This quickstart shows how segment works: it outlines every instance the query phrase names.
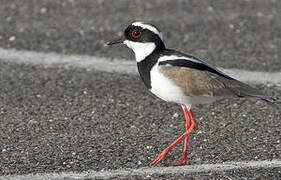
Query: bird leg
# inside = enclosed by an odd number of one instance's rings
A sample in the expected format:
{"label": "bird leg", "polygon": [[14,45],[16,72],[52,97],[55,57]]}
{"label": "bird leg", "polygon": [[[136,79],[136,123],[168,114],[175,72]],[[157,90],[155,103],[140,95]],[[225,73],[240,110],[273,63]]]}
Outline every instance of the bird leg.
{"label": "bird leg", "polygon": [[181,162],[177,163],[171,163],[166,165],[169,166],[177,166],[186,165],[187,161],[188,144],[189,140],[189,133],[196,129],[197,128],[197,124],[194,118],[194,115],[190,107],[188,111],[186,106],[182,106],[184,113],[186,121],[186,132],[187,134],[185,138],[184,147],[183,158]]}
{"label": "bird leg", "polygon": [[189,133],[191,132],[197,128],[197,124],[194,118],[194,115],[191,109],[187,110],[187,108],[186,106],[182,106],[184,113],[186,121],[186,132],[184,133],[176,140],[169,146],[165,149],[163,151],[151,164],[156,164],[163,160],[164,158],[171,149],[175,147],[175,146],[185,138],[184,146],[184,150],[183,159],[180,163],[176,163],[168,164],[169,165],[176,166],[185,165],[187,161],[187,154],[189,138]]}

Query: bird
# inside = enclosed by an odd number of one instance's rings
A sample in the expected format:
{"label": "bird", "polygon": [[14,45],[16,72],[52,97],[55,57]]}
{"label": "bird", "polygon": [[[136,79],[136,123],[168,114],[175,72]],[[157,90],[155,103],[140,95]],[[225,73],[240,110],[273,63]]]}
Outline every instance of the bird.
{"label": "bird", "polygon": [[162,32],[154,24],[138,21],[136,21],[127,26],[122,36],[107,43],[110,46],[118,44],[124,44],[128,47],[133,50],[137,64],[138,71],[143,82],[150,92],[165,101],[175,103],[181,105],[185,118],[185,132],[180,136],[171,144],[165,149],[160,154],[151,164],[153,165],[157,164],[163,160],[170,150],[174,148],[178,143],[184,140],[183,159],[179,162],[167,164],[169,166],[179,166],[186,165],[187,161],[189,138],[189,134],[193,131],[197,129],[198,125],[195,119],[192,107],[196,105],[211,103],[218,100],[226,98],[253,98],[271,102],[272,98],[263,94],[260,90],[253,87],[233,78],[211,65],[201,59],[189,54],[186,54],[176,50],[166,48],[163,39]]}

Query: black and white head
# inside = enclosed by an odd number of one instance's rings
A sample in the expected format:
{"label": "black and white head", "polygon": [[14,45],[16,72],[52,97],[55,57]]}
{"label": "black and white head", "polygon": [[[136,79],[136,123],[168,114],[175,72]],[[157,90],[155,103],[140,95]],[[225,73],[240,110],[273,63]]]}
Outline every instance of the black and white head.
{"label": "black and white head", "polygon": [[158,29],[158,28],[153,25],[147,23],[139,22],[134,22],[125,29],[123,37],[120,38],[116,40],[114,40],[108,43],[108,45],[123,43],[126,45],[134,51],[136,57],[136,61],[139,62],[154,51],[154,50],[161,49],[165,49],[165,44],[164,46],[162,34]]}

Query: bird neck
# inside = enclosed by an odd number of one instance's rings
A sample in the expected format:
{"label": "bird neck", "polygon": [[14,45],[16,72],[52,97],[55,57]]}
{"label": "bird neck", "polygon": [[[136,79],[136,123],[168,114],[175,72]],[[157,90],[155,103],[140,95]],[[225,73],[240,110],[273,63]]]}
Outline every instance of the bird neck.
{"label": "bird neck", "polygon": [[165,46],[163,42],[160,39],[155,42],[145,42],[147,43],[139,42],[135,42],[127,40],[124,41],[124,45],[125,44],[134,51],[135,57],[137,62],[139,62],[143,60],[148,56],[152,54],[153,52],[161,50],[165,50]]}
{"label": "bird neck", "polygon": [[157,48],[155,49],[158,50],[165,50],[166,49],[165,45],[163,41],[159,39],[159,41],[158,39],[155,43]]}
{"label": "bird neck", "polygon": [[161,55],[165,50],[166,49],[162,47],[164,46],[156,46],[154,50],[148,55],[143,59],[141,61],[137,62],[137,65],[140,76],[144,83],[147,88],[149,89],[153,88],[151,86],[151,75],[150,73],[152,68],[157,64],[158,60]]}
{"label": "bird neck", "polygon": [[139,62],[145,59],[152,54],[156,52],[158,52],[166,49],[164,44],[160,39],[160,41],[148,43],[144,43],[146,44],[141,48],[140,49],[138,52],[134,51],[135,53],[136,61]]}
{"label": "bird neck", "polygon": [[157,47],[155,43],[151,42],[146,43],[142,43],[134,42],[136,44],[132,47],[132,51],[133,50],[135,54],[135,58],[137,62],[141,62],[143,60],[148,56],[154,52]]}

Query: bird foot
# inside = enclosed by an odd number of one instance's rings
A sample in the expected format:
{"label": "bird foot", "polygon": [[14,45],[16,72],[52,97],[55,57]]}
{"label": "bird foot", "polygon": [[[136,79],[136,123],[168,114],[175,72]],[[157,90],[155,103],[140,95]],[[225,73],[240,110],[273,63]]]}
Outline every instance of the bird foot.
{"label": "bird foot", "polygon": [[164,151],[152,162],[151,161],[151,165],[154,165],[162,161],[167,154],[168,152],[168,150],[164,149],[166,150],[162,150]]}
{"label": "bird foot", "polygon": [[182,166],[187,164],[187,160],[182,160],[181,162],[177,163],[171,163],[165,165],[167,166]]}

